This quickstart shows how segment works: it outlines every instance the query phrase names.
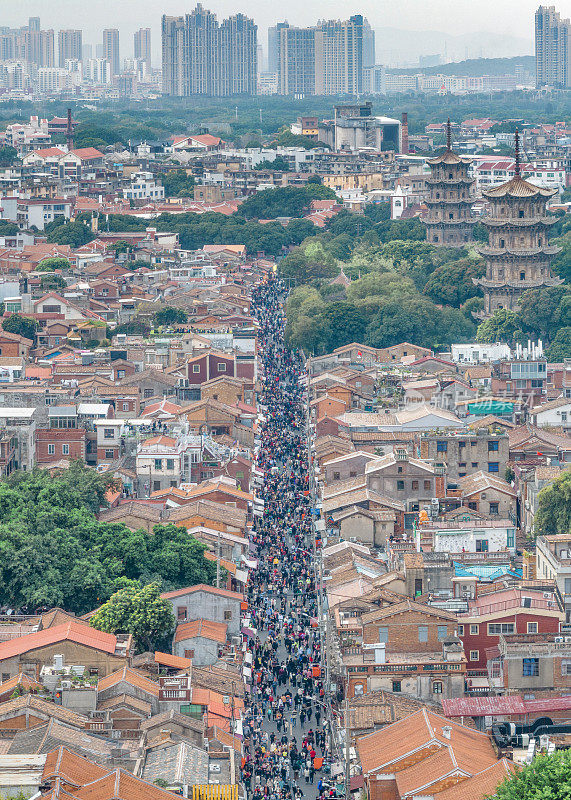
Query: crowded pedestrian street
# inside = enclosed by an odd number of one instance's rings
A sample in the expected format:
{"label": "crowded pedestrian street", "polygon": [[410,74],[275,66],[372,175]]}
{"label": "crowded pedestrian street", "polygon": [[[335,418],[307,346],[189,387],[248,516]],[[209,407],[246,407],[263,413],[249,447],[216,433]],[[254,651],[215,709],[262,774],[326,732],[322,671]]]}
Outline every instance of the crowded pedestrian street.
{"label": "crowded pedestrian street", "polygon": [[285,315],[283,309],[283,288],[277,280],[271,280],[257,287],[253,294],[254,312],[259,323],[260,361],[259,431],[260,443],[256,468],[263,473],[263,485],[257,495],[263,502],[263,514],[256,517],[252,535],[252,552],[258,563],[249,584],[247,597],[252,624],[256,634],[248,643],[252,659],[252,688],[245,716],[242,777],[250,798],[316,798],[329,796],[331,790],[324,784],[323,765],[329,763],[329,743],[324,724],[325,690],[321,676],[320,643],[316,625],[317,607],[315,576],[312,561],[313,550],[305,408],[300,377],[304,369],[300,356],[284,347]]}

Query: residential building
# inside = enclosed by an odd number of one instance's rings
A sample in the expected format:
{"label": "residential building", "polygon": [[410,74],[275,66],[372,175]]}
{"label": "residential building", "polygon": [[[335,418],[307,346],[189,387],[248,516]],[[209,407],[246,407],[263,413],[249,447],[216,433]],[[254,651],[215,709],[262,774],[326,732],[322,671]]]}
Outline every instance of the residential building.
{"label": "residential building", "polygon": [[362,91],[363,57],[363,16],[354,14],[348,21],[325,21],[318,25],[315,32],[315,95],[359,95]]}
{"label": "residential building", "polygon": [[202,619],[179,623],[176,628],[173,643],[173,653],[177,656],[191,659],[194,667],[208,666],[217,662],[227,637],[228,624]]}
{"label": "residential building", "polygon": [[171,603],[175,617],[178,622],[184,622],[204,619],[227,625],[228,635],[240,634],[240,612],[243,595],[229,590],[199,584],[194,586],[164,593],[160,596]]}
{"label": "residential building", "polygon": [[163,186],[157,183],[152,172],[144,172],[132,173],[130,180],[130,185],[122,189],[123,197],[128,200],[163,200],[165,196],[165,191]]}
{"label": "residential building", "polygon": [[422,434],[420,440],[420,457],[425,460],[444,465],[446,469],[447,481],[453,483],[474,472],[481,471],[497,475],[503,478],[509,458],[509,438],[503,429],[492,432],[487,428],[482,428],[470,435],[470,431],[444,432],[439,433],[427,432]]}
{"label": "residential building", "polygon": [[516,545],[516,532],[515,523],[508,519],[496,520],[439,521],[426,524],[418,527],[417,534],[424,548],[428,543],[434,552],[439,552],[452,554],[477,553],[482,553],[482,559],[487,557],[483,554],[504,552],[507,559],[515,555]]}
{"label": "residential building", "polygon": [[488,671],[506,692],[554,692],[568,694],[571,687],[571,637],[548,633],[528,633],[500,634],[498,645],[499,654],[488,661]]}
{"label": "residential building", "polygon": [[525,633],[559,633],[561,623],[565,622],[565,615],[557,594],[552,590],[545,591],[532,588],[501,588],[496,591],[487,593],[468,601],[468,611],[457,616],[458,635],[462,641],[468,662],[468,671],[487,670],[487,650],[498,645],[500,634]]}
{"label": "residential building", "polygon": [[571,23],[569,19],[561,19],[560,13],[555,10],[555,6],[542,6],[537,9],[535,16],[535,45],[536,67],[536,83],[537,87],[548,86],[556,88],[571,88]]}
{"label": "residential building", "polygon": [[276,46],[278,94],[291,95],[298,97],[305,97],[315,94],[315,28],[293,28],[285,21],[276,26]]}
{"label": "residential building", "polygon": [[58,66],[65,69],[66,61],[72,60],[82,62],[82,31],[77,29],[68,29],[64,30],[60,30],[58,34]]}
{"label": "residential building", "polygon": [[343,105],[334,106],[334,120],[324,120],[319,123],[319,132],[318,139],[331,147],[336,151],[357,151],[361,149],[371,149],[377,152],[390,149],[401,153],[402,141],[402,129],[400,120],[387,117],[376,116],[372,115],[372,104],[369,100],[361,104]]}
{"label": "residential building", "polygon": [[119,75],[121,68],[119,42],[119,29],[105,29],[103,32],[103,41],[102,54],[103,58],[109,62],[112,77]]}
{"label": "residential building", "polygon": [[506,759],[498,760],[490,738],[485,734],[451,721],[445,717],[424,708],[357,740],[357,747],[369,800],[404,800],[408,798],[433,797],[442,800],[481,800],[494,791],[499,784],[514,772],[513,764]]}
{"label": "residential building", "polygon": [[565,623],[571,623],[571,533],[563,533],[554,535],[538,536],[536,540],[535,563],[535,574],[537,579],[555,583],[563,600],[566,616]]}
{"label": "residential building", "polygon": [[150,72],[151,68],[151,56],[152,52],[151,45],[151,29],[147,27],[139,29],[134,33],[134,58],[142,61],[145,63],[147,71]]}
{"label": "residential building", "polygon": [[251,19],[239,13],[225,20],[219,25],[215,15],[198,4],[191,14],[187,14],[183,17],[162,17],[162,40],[163,94],[173,96],[205,95],[210,96],[253,95],[257,92],[257,27]]}

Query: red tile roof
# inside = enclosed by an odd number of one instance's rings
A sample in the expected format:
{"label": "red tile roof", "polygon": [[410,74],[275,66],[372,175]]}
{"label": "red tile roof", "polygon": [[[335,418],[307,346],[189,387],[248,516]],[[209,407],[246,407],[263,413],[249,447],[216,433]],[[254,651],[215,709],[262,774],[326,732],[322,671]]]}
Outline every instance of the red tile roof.
{"label": "red tile roof", "polygon": [[114,634],[105,633],[80,622],[69,622],[17,638],[0,644],[0,661],[63,641],[72,641],[76,643],[112,654],[116,652],[117,638]]}
{"label": "red tile roof", "polygon": [[174,641],[178,642],[193,638],[200,637],[216,641],[222,644],[226,642],[228,624],[202,619],[182,623],[178,625],[175,632]]}
{"label": "red tile roof", "polygon": [[161,594],[161,598],[165,599],[169,599],[201,591],[232,599],[239,601],[243,601],[243,595],[229,590],[214,587],[204,584],[198,584],[193,586],[167,592]]}

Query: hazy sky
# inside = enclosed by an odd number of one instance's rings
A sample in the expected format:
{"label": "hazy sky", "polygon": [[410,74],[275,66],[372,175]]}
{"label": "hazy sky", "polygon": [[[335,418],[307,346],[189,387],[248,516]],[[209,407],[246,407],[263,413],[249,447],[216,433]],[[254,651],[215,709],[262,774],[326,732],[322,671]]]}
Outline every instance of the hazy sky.
{"label": "hazy sky", "polygon": [[[320,18],[346,17],[354,13],[361,13],[368,18],[373,27],[393,27],[412,30],[437,30],[452,34],[466,34],[472,32],[487,31],[533,40],[533,17],[539,0],[406,0],[399,2],[372,0],[316,0],[311,3],[300,0],[290,0],[286,3],[263,0],[203,0],[203,5],[215,12],[220,17],[241,11],[253,17],[262,31],[261,41],[265,46],[265,28],[285,18],[292,24],[310,25]],[[106,27],[119,27],[122,36],[121,55],[127,57],[132,54],[132,33],[136,28],[150,26],[153,31],[153,49],[157,59],[159,54],[160,20],[162,13],[181,14],[191,11],[195,4],[193,0],[78,0],[0,0],[0,25],[16,27],[26,23],[28,16],[41,16],[42,28],[83,28],[85,43],[98,43],[101,39],[100,31]],[[569,12],[569,0],[562,0],[555,5],[563,14]]]}

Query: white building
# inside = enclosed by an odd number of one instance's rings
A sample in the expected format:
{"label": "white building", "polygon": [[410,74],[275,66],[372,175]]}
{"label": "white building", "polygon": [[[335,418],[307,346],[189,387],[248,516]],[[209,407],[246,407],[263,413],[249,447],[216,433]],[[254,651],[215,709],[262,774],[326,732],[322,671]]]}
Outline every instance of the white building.
{"label": "white building", "polygon": [[112,77],[110,62],[106,59],[98,58],[92,58],[84,62],[83,69],[84,79],[92,83],[104,85],[111,83]]}
{"label": "white building", "polygon": [[452,359],[455,363],[473,365],[507,359],[511,358],[511,351],[508,345],[500,343],[490,344],[485,344],[469,343],[467,344],[455,344],[451,345]]}
{"label": "white building", "polygon": [[123,189],[123,198],[129,200],[162,200],[165,196],[165,191],[163,186],[156,183],[153,173],[149,172],[138,172],[131,175],[131,185]]}
{"label": "white building", "polygon": [[533,423],[539,427],[561,427],[566,431],[571,430],[571,399],[561,397],[533,408],[529,413]]}
{"label": "white building", "polygon": [[440,522],[436,522],[429,525],[418,527],[417,536],[421,535],[424,542],[431,536],[433,543],[434,552],[461,553],[477,553],[498,552],[508,550],[515,554],[516,543],[514,523],[508,519],[495,520]]}

